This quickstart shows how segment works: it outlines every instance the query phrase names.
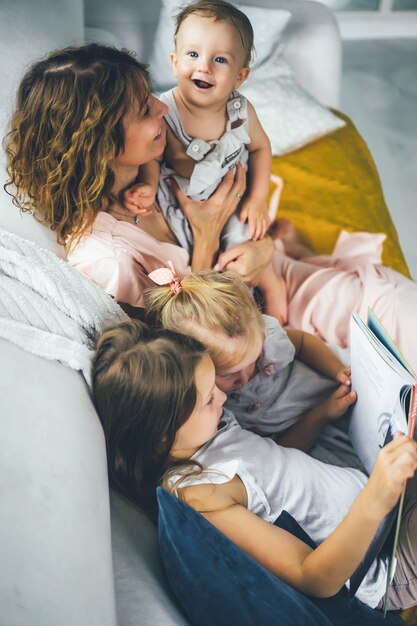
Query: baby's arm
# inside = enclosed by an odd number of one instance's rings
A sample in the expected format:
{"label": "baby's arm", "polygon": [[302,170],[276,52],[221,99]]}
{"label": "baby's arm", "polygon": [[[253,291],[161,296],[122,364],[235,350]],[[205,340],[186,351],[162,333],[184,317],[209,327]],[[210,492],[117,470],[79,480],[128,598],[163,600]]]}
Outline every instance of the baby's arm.
{"label": "baby's arm", "polygon": [[295,356],[300,360],[314,369],[328,377],[333,379],[345,385],[351,385],[350,374],[350,368],[341,362],[340,360],[320,338],[300,330],[288,329],[287,332],[289,338],[294,345],[296,350]]}
{"label": "baby's arm", "polygon": [[151,214],[151,208],[155,201],[157,191],[160,172],[160,163],[156,160],[152,160],[142,165],[139,170],[138,178],[138,182],[127,189],[123,194],[123,200],[125,207],[129,209],[132,213],[143,216]]}
{"label": "baby's arm", "polygon": [[241,209],[240,218],[242,222],[248,220],[251,239],[256,240],[264,237],[271,222],[267,204],[272,163],[272,158],[270,142],[260,123],[253,106],[248,102],[249,130],[251,142],[248,147],[249,153],[249,188]]}
{"label": "baby's arm", "polygon": [[314,550],[289,533],[267,522],[248,510],[244,497],[240,496],[235,477],[231,482],[220,485],[204,485],[182,489],[181,498],[196,509],[231,540],[259,563],[284,581],[304,593],[317,597],[330,597],[337,593],[359,565],[369,546],[382,520],[397,502],[407,479],[413,476],[417,467],[417,444],[406,436],[400,435],[380,451],[373,471],[368,482],[354,502],[343,521],[325,541]]}

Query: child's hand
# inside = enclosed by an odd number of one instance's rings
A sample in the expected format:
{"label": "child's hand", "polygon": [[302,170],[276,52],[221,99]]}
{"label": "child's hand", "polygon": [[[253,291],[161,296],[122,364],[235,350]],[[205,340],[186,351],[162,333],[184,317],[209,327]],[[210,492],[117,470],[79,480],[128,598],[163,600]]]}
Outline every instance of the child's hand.
{"label": "child's hand", "polygon": [[123,195],[124,206],[134,213],[143,216],[147,216],[152,212],[151,208],[155,201],[156,194],[154,188],[148,183],[137,183],[137,184],[127,189]]}
{"label": "child's hand", "polygon": [[351,368],[348,366],[346,366],[337,373],[335,379],[337,381],[343,385],[346,385],[350,386],[351,384]]}
{"label": "child's hand", "polygon": [[349,385],[342,384],[329,398],[328,400],[322,403],[323,414],[327,421],[334,421],[344,415],[349,407],[355,402],[357,397],[356,392],[350,390]]}
{"label": "child's hand", "polygon": [[248,219],[250,238],[255,241],[261,239],[263,239],[271,223],[266,203],[254,200],[249,196],[244,200],[240,215],[240,220],[243,224]]}
{"label": "child's hand", "polygon": [[413,477],[417,468],[417,443],[402,433],[397,433],[394,439],[380,450],[375,465],[365,488],[367,493],[369,505],[373,507],[375,514],[381,518],[387,514],[396,504],[400,496],[405,485],[406,480]]}

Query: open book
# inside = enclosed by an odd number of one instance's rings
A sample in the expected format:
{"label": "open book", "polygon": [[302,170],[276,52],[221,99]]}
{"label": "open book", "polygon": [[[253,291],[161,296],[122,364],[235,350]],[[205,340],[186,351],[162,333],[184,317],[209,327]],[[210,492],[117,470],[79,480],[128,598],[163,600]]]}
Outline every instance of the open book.
{"label": "open book", "polygon": [[[349,429],[349,433],[352,443],[368,474],[372,471],[379,449],[392,440],[398,430],[413,437],[417,405],[417,378],[400,352],[377,319],[374,313],[369,310],[367,326],[355,313],[351,318],[350,331],[351,368],[352,389],[357,392],[358,398],[352,412]],[[350,579],[350,595],[354,595],[375,557],[382,551],[390,557],[387,586],[392,576],[394,557],[402,508],[404,492],[399,502],[383,521],[363,560]]]}

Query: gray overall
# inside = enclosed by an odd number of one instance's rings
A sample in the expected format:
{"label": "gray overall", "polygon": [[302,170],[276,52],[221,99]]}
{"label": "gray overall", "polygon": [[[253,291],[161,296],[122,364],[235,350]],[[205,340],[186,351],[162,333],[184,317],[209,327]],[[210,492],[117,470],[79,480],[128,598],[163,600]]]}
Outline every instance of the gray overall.
{"label": "gray overall", "polygon": [[[191,254],[193,246],[193,237],[191,228],[187,220],[165,180],[169,177],[174,177],[185,195],[198,200],[204,200],[211,196],[226,173],[240,161],[247,168],[248,152],[246,146],[250,141],[248,130],[247,99],[237,92],[233,91],[227,104],[228,120],[226,130],[222,137],[209,143],[199,138],[193,139],[185,133],[174,98],[172,90],[161,94],[160,99],[169,106],[169,111],[165,118],[172,131],[187,148],[186,154],[196,161],[191,178],[187,179],[177,174],[163,162],[161,166],[158,194],[158,201],[165,218],[180,245]],[[237,212],[227,222],[221,234],[221,249],[225,250],[235,245],[249,240],[249,226],[240,222]],[[232,129],[232,124],[242,119],[242,124]]]}

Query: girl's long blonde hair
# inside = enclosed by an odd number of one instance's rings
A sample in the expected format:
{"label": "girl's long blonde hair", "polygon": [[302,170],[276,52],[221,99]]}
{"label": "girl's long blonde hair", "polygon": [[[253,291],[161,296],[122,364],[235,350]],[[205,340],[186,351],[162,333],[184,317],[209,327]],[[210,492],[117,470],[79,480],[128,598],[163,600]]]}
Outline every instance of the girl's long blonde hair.
{"label": "girl's long blonde hair", "polygon": [[[192,273],[181,281],[181,290],[174,294],[169,286],[146,290],[144,298],[146,314],[151,323],[160,324],[165,328],[190,335],[206,345],[216,367],[228,368],[232,366],[242,358],[253,337],[264,337],[264,321],[260,310],[254,300],[248,287],[238,275],[230,271],[219,273],[210,270]],[[225,342],[224,338],[245,339],[240,345],[241,355],[233,349],[233,342]]]}
{"label": "girl's long blonde hair", "polygon": [[10,130],[3,142],[7,157],[9,179],[5,185],[6,191],[13,196],[13,203],[23,211],[30,211],[57,232],[57,238],[60,243],[76,241],[92,224],[99,210],[106,207],[113,199],[111,189],[114,184],[114,175],[109,162],[111,157],[117,156],[124,146],[123,118],[133,103],[138,102],[140,111],[144,110],[149,94],[149,78],[146,68],[125,51],[97,44],[68,48],[51,53],[46,59],[36,63],[25,74],[18,89],[16,107],[11,119]]}

